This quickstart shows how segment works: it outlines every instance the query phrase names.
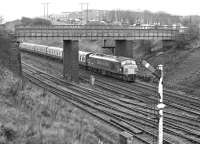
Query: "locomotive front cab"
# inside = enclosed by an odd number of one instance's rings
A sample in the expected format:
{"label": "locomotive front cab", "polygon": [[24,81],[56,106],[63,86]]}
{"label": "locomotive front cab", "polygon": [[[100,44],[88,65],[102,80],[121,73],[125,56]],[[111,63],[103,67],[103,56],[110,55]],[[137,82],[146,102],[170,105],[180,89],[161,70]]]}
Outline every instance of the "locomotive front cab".
{"label": "locomotive front cab", "polygon": [[135,81],[137,70],[138,72],[138,69],[135,61],[130,59],[131,60],[126,60],[121,63],[123,76],[123,79],[127,81]]}
{"label": "locomotive front cab", "polygon": [[90,52],[79,51],[79,64],[82,65],[87,66],[87,60],[90,54],[93,54]]}

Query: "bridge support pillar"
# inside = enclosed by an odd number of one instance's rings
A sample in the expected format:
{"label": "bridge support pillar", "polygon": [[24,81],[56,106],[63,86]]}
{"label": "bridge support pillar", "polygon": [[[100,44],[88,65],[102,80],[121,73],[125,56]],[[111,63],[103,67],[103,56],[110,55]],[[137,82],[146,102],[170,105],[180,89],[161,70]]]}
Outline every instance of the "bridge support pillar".
{"label": "bridge support pillar", "polygon": [[79,69],[78,54],[79,48],[78,44],[78,40],[64,40],[63,43],[64,43],[63,50],[63,74],[64,78],[70,81],[78,82],[79,80]]}
{"label": "bridge support pillar", "polygon": [[162,49],[168,49],[172,48],[176,46],[175,41],[171,40],[162,40]]}
{"label": "bridge support pillar", "polygon": [[133,50],[132,41],[130,40],[116,40],[115,43],[115,50],[114,55],[118,56],[122,56],[132,58],[133,56]]}

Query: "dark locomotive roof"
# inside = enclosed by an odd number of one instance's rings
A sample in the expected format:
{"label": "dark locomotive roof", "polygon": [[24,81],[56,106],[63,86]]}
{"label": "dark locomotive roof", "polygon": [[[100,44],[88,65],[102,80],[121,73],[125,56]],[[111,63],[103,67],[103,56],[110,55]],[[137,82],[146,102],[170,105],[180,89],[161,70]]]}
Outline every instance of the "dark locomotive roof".
{"label": "dark locomotive roof", "polygon": [[121,62],[129,60],[133,61],[135,60],[130,58],[119,56],[115,56],[103,54],[91,54],[90,57],[94,57],[94,58],[107,60],[116,62],[120,62],[121,64]]}

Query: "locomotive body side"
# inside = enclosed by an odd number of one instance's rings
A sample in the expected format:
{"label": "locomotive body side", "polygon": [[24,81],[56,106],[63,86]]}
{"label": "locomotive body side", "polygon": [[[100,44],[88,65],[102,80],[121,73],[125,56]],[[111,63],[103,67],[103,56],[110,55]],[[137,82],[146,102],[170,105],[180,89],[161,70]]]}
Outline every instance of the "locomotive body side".
{"label": "locomotive body side", "polygon": [[96,70],[102,72],[102,74],[105,74],[110,72],[113,73],[119,74],[120,72],[120,65],[119,61],[116,60],[111,57],[106,56],[108,55],[91,54],[89,57],[88,62],[88,66],[93,68],[96,69],[98,69]]}
{"label": "locomotive body side", "polygon": [[91,54],[88,59],[88,66],[91,70],[96,71],[104,75],[108,75],[114,77],[116,77],[122,79],[126,81],[135,81],[137,71],[137,67],[136,63],[133,59],[122,57],[108,55],[100,54]]}

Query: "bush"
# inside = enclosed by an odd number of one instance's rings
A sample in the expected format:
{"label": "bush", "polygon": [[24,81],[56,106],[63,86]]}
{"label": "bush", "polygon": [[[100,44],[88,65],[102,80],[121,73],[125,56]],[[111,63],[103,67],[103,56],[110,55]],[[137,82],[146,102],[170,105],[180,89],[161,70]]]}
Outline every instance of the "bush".
{"label": "bush", "polygon": [[188,27],[187,31],[178,35],[176,41],[176,48],[179,49],[185,49],[187,45],[188,45],[194,41],[199,39],[199,28],[198,26],[194,24],[190,24]]}
{"label": "bush", "polygon": [[26,25],[30,25],[31,22],[32,24],[32,19],[31,18],[23,17],[22,16],[21,22],[22,24],[26,26]]}
{"label": "bush", "polygon": [[44,19],[40,18],[36,18],[32,20],[32,24],[33,26],[38,25],[51,25],[52,24],[51,21]]}
{"label": "bush", "polygon": [[141,50],[144,54],[145,55],[151,54],[152,42],[148,40],[140,40],[140,52]]}
{"label": "bush", "polygon": [[21,19],[22,25],[28,26],[32,26],[45,25],[52,25],[51,21],[44,19],[40,18],[36,18],[32,19],[30,18],[24,17]]}

